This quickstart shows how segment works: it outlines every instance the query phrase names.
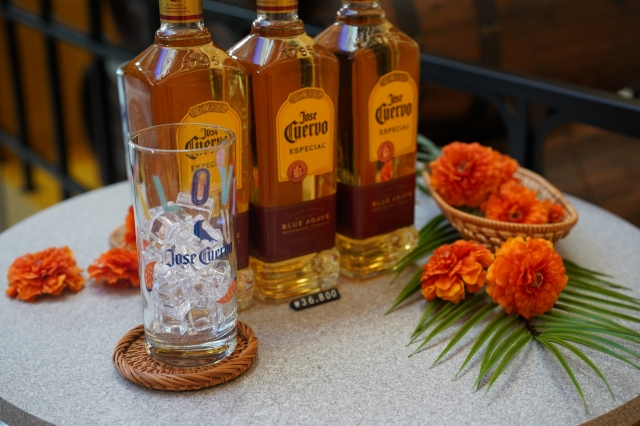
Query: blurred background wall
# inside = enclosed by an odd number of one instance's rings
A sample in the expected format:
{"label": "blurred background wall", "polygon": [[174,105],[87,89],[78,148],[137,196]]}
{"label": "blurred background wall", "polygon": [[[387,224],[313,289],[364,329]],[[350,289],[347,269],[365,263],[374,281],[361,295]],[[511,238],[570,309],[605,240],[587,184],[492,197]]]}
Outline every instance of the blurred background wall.
{"label": "blurred background wall", "polygon": [[[154,30],[158,27],[157,0],[1,0],[2,11],[55,23],[86,37],[115,47],[118,55],[97,56],[77,44],[46,36],[41,29],[0,18],[0,136],[21,136],[35,153],[52,164],[63,164],[70,178],[87,190],[126,178],[114,71],[121,60],[134,55],[151,43]],[[390,20],[419,43],[424,52],[484,64],[509,71],[605,90],[627,98],[636,96],[640,82],[640,0],[381,0]],[[543,173],[562,190],[593,202],[640,226],[640,191],[635,184],[640,176],[640,147],[638,140],[577,123],[558,126],[545,138]],[[504,125],[497,111],[485,100],[432,84],[421,84],[420,132],[442,145],[453,140],[478,141],[504,151],[507,143]],[[0,150],[0,230],[77,192],[66,190],[43,167],[33,167],[30,180],[25,177],[23,162],[6,143]],[[255,6],[254,0],[230,0],[219,2],[205,1],[205,20],[217,44],[226,49],[248,33]],[[332,24],[341,0],[300,0],[300,16],[313,32]],[[530,109],[531,123],[539,122],[551,112],[542,107]],[[103,112],[110,125],[97,132],[95,121]],[[214,13],[217,7],[230,7],[233,16]],[[105,92],[95,92],[95,80],[104,82]],[[58,90],[59,102],[52,102],[51,93]],[[19,74],[19,88],[16,84],[15,71]],[[51,55],[54,59],[54,75],[51,68]],[[18,113],[23,110],[22,126]]]}

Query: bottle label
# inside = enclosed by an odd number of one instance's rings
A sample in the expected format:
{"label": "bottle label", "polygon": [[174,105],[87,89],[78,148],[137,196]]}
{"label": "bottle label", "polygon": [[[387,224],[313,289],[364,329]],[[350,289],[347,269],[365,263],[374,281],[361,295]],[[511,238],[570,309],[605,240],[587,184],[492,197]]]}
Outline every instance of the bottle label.
{"label": "bottle label", "polygon": [[[235,165],[236,189],[242,188],[242,163],[243,129],[240,117],[226,102],[208,101],[193,106],[181,121],[185,123],[200,123],[217,125],[232,131],[235,135]],[[248,234],[249,222],[249,215],[245,212],[236,214],[236,231],[237,265],[238,269],[248,268],[249,246]],[[215,166],[217,160],[211,153],[192,158],[189,168],[198,167],[208,167]],[[193,134],[181,140],[185,141],[183,148],[187,149],[191,147],[206,147],[207,140],[203,138],[201,134]],[[219,173],[212,173],[212,183],[217,186],[221,181]],[[184,171],[189,174],[189,169]]]}
{"label": "bottle label", "polygon": [[394,157],[415,152],[416,148],[418,92],[416,84],[408,73],[400,71],[393,71],[381,77],[371,93],[369,100],[369,160],[387,163]]}
{"label": "bottle label", "polygon": [[334,168],[335,116],[335,109],[331,100],[321,88],[305,88],[290,94],[279,110],[276,120],[278,165],[278,182],[290,181],[296,183],[302,182],[308,176],[332,172]]}
{"label": "bottle label", "polygon": [[257,0],[257,12],[279,13],[296,12],[298,9],[298,0]]}
{"label": "bottle label", "polygon": [[203,18],[202,0],[160,0],[160,20],[164,23],[181,23],[196,22],[202,20]]}
{"label": "bottle label", "polygon": [[[243,142],[242,138],[243,132],[242,123],[238,114],[226,102],[212,101],[207,101],[190,108],[188,114],[180,121],[184,123],[199,123],[216,125],[227,129],[233,132],[235,136],[235,156],[236,160],[235,164],[236,176],[242,176],[242,147]],[[242,179],[238,178],[236,184],[237,189],[242,188]]]}
{"label": "bottle label", "polygon": [[[201,170],[205,170],[207,174],[208,189],[214,193],[223,191],[223,180],[227,178],[222,176],[220,168],[233,161],[232,157],[228,159],[224,151],[206,151],[198,153],[187,153],[179,157],[180,177],[180,188],[191,188],[191,185],[194,180],[195,173]],[[181,128],[177,130],[176,138],[177,144],[177,149],[184,150],[195,150],[218,146],[228,142],[229,138],[228,133],[202,126],[191,128]],[[235,175],[232,170],[231,176]],[[212,123],[202,123],[205,124],[214,124]]]}
{"label": "bottle label", "polygon": [[329,249],[335,247],[336,217],[336,194],[286,206],[269,208],[259,206],[255,204],[250,204],[249,213],[251,227],[259,231],[250,233],[250,255],[269,264]]}
{"label": "bottle label", "polygon": [[338,183],[337,192],[337,232],[349,238],[360,240],[388,233],[401,228],[413,225],[414,221],[415,176],[412,174],[385,182],[364,186],[357,186]]}

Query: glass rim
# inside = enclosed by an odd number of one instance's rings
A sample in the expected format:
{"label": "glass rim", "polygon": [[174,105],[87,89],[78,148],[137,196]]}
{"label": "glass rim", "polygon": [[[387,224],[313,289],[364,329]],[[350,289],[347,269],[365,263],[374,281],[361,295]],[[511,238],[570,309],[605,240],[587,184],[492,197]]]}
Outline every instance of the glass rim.
{"label": "glass rim", "polygon": [[[232,130],[218,125],[194,122],[190,122],[188,123],[174,123],[155,125],[141,129],[130,134],[128,140],[129,147],[140,151],[154,153],[164,153],[171,154],[192,153],[215,151],[226,148],[230,146],[235,142],[236,136]],[[221,143],[219,145],[194,149],[175,149],[149,148],[133,142],[133,139],[144,133],[150,133],[166,128],[194,127],[192,126],[202,126],[226,132],[231,136],[229,140]]]}

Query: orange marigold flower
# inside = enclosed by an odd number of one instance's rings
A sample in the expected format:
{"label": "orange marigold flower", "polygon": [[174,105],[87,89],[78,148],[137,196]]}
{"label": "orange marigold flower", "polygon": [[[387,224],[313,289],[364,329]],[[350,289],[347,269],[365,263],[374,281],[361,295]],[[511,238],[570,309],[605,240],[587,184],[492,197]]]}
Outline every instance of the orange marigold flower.
{"label": "orange marigold flower", "polygon": [[562,258],[556,253],[551,242],[543,239],[538,239],[517,237],[508,239],[497,251],[494,263],[489,268],[487,274],[487,292],[494,302],[498,303],[509,314],[515,313],[521,315],[527,319],[544,313],[551,309],[566,285],[568,280]]}
{"label": "orange marigold flower", "polygon": [[486,218],[506,222],[528,224],[545,224],[548,220],[548,211],[543,202],[536,197],[536,192],[527,188],[517,181],[513,180],[501,185],[498,191],[490,196],[480,207]]}
{"label": "orange marigold flower", "polygon": [[422,294],[428,301],[436,297],[456,303],[465,298],[465,289],[471,293],[478,292],[484,286],[486,274],[485,268],[491,264],[494,256],[490,251],[481,244],[470,241],[459,240],[450,245],[446,244],[436,249],[428,263],[423,266],[423,272],[421,278]]}
{"label": "orange marigold flower", "polygon": [[501,183],[505,183],[513,179],[514,179],[513,174],[518,170],[519,166],[518,162],[509,156],[501,153],[497,151],[493,151],[494,159],[494,163],[499,170],[500,178]]}
{"label": "orange marigold flower", "polygon": [[497,189],[501,180],[500,169],[496,163],[496,158],[491,148],[484,147],[476,142],[468,144],[459,142],[454,142],[445,146],[442,151],[442,156],[429,164],[431,171],[430,184],[446,202],[455,207],[465,206],[472,207],[477,207],[486,199],[489,194]]}
{"label": "orange marigold flower", "polygon": [[96,281],[105,281],[111,286],[120,288],[130,286],[139,286],[140,281],[139,276],[139,267],[137,253],[123,248],[115,248],[103,253],[92,265],[88,267],[89,276]]}
{"label": "orange marigold flower", "polygon": [[131,250],[136,250],[136,242],[135,221],[133,209],[133,206],[130,206],[125,220],[126,232],[124,235],[123,240],[125,247]]}
{"label": "orange marigold flower", "polygon": [[83,288],[85,280],[81,275],[82,269],[77,266],[73,253],[67,246],[59,248],[49,248],[40,252],[27,254],[16,259],[9,268],[7,276],[10,287],[5,291],[7,295],[24,301],[33,302],[39,294],[59,295],[67,287],[76,293]]}
{"label": "orange marigold flower", "polygon": [[547,210],[548,214],[548,223],[558,223],[563,221],[566,216],[565,210],[561,204],[554,203],[549,200],[545,200],[544,205]]}
{"label": "orange marigold flower", "polygon": [[393,168],[392,160],[385,162],[380,172],[380,182],[385,182],[391,180]]}

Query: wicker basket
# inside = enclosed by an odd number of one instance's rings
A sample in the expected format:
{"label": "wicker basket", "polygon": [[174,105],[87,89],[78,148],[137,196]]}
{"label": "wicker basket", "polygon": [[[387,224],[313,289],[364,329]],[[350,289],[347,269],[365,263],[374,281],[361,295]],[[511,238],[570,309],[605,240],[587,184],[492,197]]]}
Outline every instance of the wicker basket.
{"label": "wicker basket", "polygon": [[509,238],[519,236],[526,237],[543,238],[555,242],[562,238],[566,237],[578,220],[578,215],[575,209],[561,192],[541,176],[522,167],[514,174],[527,188],[537,191],[539,197],[544,200],[548,199],[563,206],[567,217],[562,222],[551,224],[543,224],[537,225],[502,222],[472,215],[454,208],[444,201],[441,197],[430,185],[430,175],[425,170],[423,174],[425,185],[449,222],[456,228],[463,238],[477,241],[490,249],[496,249]]}

